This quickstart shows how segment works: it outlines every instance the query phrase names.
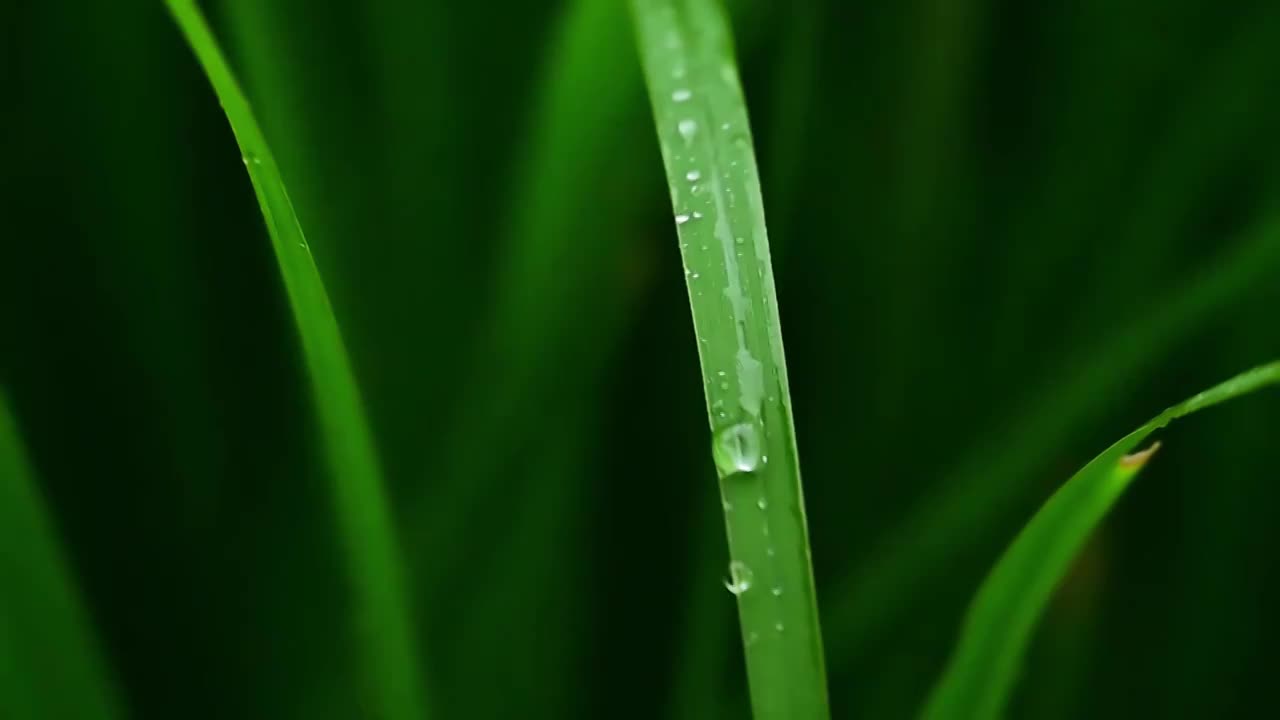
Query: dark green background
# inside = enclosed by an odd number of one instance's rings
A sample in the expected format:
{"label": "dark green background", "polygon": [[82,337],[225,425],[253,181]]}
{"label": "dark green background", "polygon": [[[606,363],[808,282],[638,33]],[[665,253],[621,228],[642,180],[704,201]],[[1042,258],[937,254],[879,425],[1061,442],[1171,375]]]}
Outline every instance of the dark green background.
{"label": "dark green background", "polygon": [[[624,3],[224,0],[204,4],[273,145],[350,346],[387,472],[439,717],[745,717],[747,709],[731,596],[719,586],[725,567],[695,348],[660,163]],[[830,681],[836,717],[909,718],[940,668],[967,600],[1002,547],[1046,495],[1094,454],[1166,405],[1280,353],[1280,252],[1260,253],[1245,285],[1157,338],[1139,331],[1218,269],[1220,259],[1280,211],[1280,5],[1274,2],[937,0],[770,3],[732,4],[774,250],[821,607],[828,620],[873,586],[856,573],[908,539],[891,533],[965,457],[1004,458],[1027,410],[1074,401],[1088,407],[1050,437],[1032,472],[988,479],[1008,501],[996,509],[937,508],[974,526],[855,643],[827,622]],[[305,369],[261,218],[224,116],[160,2],[6,0],[0,18],[3,117],[0,138],[0,375],[131,717],[362,717],[349,609]],[[1165,446],[1087,550],[1038,631],[1012,716],[1037,718],[1238,717],[1271,701],[1278,635],[1275,530],[1280,404],[1272,393],[1199,416],[1164,434]],[[1083,398],[1054,392],[1092,366],[1104,368]]]}

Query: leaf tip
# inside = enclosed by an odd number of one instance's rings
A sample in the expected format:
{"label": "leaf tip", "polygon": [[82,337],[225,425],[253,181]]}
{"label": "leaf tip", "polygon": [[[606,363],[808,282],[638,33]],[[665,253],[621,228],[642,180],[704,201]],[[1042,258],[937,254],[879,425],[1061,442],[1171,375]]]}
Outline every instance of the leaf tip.
{"label": "leaf tip", "polygon": [[1126,455],[1120,459],[1119,464],[1122,468],[1133,470],[1141,469],[1152,456],[1161,448],[1161,441],[1156,441],[1151,446],[1144,450]]}

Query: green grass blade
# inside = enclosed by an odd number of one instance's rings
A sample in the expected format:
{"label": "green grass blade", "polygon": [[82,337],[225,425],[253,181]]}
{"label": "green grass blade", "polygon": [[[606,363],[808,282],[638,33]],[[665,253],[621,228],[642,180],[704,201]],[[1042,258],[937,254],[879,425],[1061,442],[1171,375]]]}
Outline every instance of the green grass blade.
{"label": "green grass blade", "polygon": [[781,333],[757,167],[728,28],[721,8],[711,0],[632,0],[639,43],[675,213],[703,375],[731,557],[729,585],[737,598],[753,711],[757,718],[823,718],[828,716],[825,670]]}
{"label": "green grass blade", "polygon": [[1150,304],[1157,312],[1139,318],[1082,357],[1063,364],[1059,377],[1070,378],[1049,383],[1045,390],[1009,424],[1009,439],[995,455],[990,448],[981,448],[965,457],[947,480],[936,487],[890,535],[869,563],[849,576],[836,591],[827,617],[833,640],[832,658],[853,656],[877,632],[883,629],[908,596],[926,591],[932,569],[950,561],[1012,507],[1036,490],[1034,485],[1018,481],[1034,471],[1037,462],[1087,422],[1107,411],[1108,399],[1176,342],[1257,290],[1280,265],[1280,223],[1271,218],[1243,238],[1222,259],[1164,299]]}
{"label": "green grass blade", "polygon": [[334,314],[273,157],[241,91],[197,6],[189,0],[167,0],[170,10],[205,71],[223,107],[239,145],[266,223],[296,320],[315,391],[323,438],[334,481],[334,501],[355,594],[365,682],[375,697],[377,718],[412,720],[425,717],[425,704],[399,555],[384,496],[381,473],[355,381]]}
{"label": "green grass blade", "polygon": [[979,590],[967,615],[959,643],[922,716],[931,720],[1000,718],[1014,683],[1030,635],[1053,592],[1088,537],[1157,447],[1130,455],[1150,434],[1180,417],[1276,383],[1280,383],[1280,363],[1272,363],[1247,372],[1172,407],[1120,440],[1081,469],[1045,503],[1006,551]]}
{"label": "green grass blade", "polygon": [[17,720],[62,717],[106,720],[121,717],[118,702],[58,542],[56,533],[47,516],[4,397],[0,394],[0,707],[8,709]]}

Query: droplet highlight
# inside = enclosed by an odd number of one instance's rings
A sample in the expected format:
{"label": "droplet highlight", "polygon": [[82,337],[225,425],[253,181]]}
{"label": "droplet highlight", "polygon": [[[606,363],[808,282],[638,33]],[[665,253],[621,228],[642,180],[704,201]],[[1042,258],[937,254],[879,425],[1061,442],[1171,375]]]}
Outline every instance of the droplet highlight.
{"label": "droplet highlight", "polygon": [[721,476],[725,477],[740,473],[749,473],[758,469],[763,463],[761,432],[755,423],[738,423],[719,430],[713,437],[713,458]]}
{"label": "droplet highlight", "polygon": [[746,564],[739,561],[734,561],[729,564],[729,573],[730,577],[724,581],[725,586],[733,595],[738,596],[746,592],[751,588],[753,579],[753,574],[750,568]]}
{"label": "droplet highlight", "polygon": [[678,131],[687,143],[692,141],[697,131],[697,122],[692,119],[684,119],[679,121],[677,127]]}

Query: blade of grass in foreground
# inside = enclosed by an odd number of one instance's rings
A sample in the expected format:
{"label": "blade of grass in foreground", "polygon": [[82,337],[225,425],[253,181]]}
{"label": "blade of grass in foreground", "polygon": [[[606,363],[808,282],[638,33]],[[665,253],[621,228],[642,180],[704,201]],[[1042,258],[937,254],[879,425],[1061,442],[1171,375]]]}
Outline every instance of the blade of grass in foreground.
{"label": "blade of grass in foreground", "polygon": [[425,716],[425,703],[419,685],[422,678],[413,646],[414,636],[407,606],[402,568],[384,496],[384,489],[373,443],[338,325],[277,167],[259,127],[202,15],[191,0],[167,0],[168,6],[207,75],[223,107],[239,145],[272,240],[308,362],[334,485],[334,501],[355,594],[364,677],[375,696],[376,716],[389,720],[415,720]]}
{"label": "blade of grass in foreground", "polygon": [[117,701],[75,587],[61,553],[55,531],[49,522],[4,398],[0,395],[0,596],[0,707],[8,708],[18,718],[76,717],[91,720],[109,720],[120,716]]}
{"label": "blade of grass in foreground", "polygon": [[756,718],[828,718],[825,671],[781,333],[757,168],[724,11],[712,0],[632,0],[639,43],[674,208],[702,369],[730,550],[729,589],[737,598],[753,711]]}
{"label": "blade of grass in foreground", "polygon": [[952,475],[940,485],[879,545],[880,551],[835,590],[826,623],[832,630],[832,656],[837,663],[874,644],[872,640],[891,626],[897,613],[911,595],[931,592],[932,569],[955,559],[1022,501],[1028,501],[1036,485],[1019,482],[1036,468],[1036,463],[1084,424],[1106,411],[1109,399],[1178,340],[1185,337],[1260,288],[1280,264],[1280,222],[1269,216],[1196,278],[1150,306],[1157,309],[1152,315],[1140,317],[1087,353],[1064,363],[1055,377],[1066,378],[1049,384],[1008,426],[1007,436],[996,453],[988,446],[966,456]]}
{"label": "blade of grass in foreground", "polygon": [[1251,370],[1170,408],[1122,439],[1079,471],[1045,503],[1006,551],[978,591],[964,623],[960,642],[922,715],[929,720],[979,720],[1000,717],[1014,683],[1027,642],[1052,593],[1086,539],[1156,449],[1129,454],[1152,433],[1176,419],[1280,381],[1280,361]]}

